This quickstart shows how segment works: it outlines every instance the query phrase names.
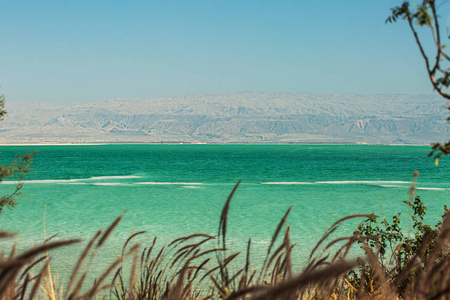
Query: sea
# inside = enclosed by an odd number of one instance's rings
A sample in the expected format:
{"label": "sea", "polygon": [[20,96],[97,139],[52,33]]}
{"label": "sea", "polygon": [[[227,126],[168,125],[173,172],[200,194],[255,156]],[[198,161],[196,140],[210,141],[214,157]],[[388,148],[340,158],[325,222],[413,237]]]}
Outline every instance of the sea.
{"label": "sea", "polygon": [[[411,210],[404,201],[410,200],[410,189],[415,171],[419,172],[415,192],[428,207],[425,222],[434,225],[441,219],[444,205],[450,204],[450,158],[441,158],[438,165],[428,156],[429,146],[344,145],[179,145],[155,144],[151,145],[105,145],[1,146],[0,165],[11,163],[17,153],[38,151],[34,159],[32,173],[24,179],[23,195],[17,199],[19,203],[13,210],[5,209],[0,218],[0,230],[16,233],[15,237],[1,241],[2,252],[8,254],[14,246],[18,252],[42,243],[51,236],[55,240],[78,238],[86,242],[101,228],[106,229],[119,215],[124,217],[100,252],[91,260],[91,269],[100,270],[121,253],[122,247],[129,236],[140,231],[146,231],[133,239],[133,243],[141,243],[142,247],[149,247],[156,236],[156,247],[162,247],[177,238],[195,233],[204,233],[217,237],[222,209],[233,187],[241,182],[231,200],[228,214],[226,240],[228,251],[241,252],[240,256],[244,258],[249,239],[251,239],[251,259],[255,268],[263,261],[274,233],[281,219],[288,209],[292,207],[276,246],[282,242],[284,230],[289,226],[290,242],[294,245],[293,264],[299,271],[307,263],[311,251],[327,229],[337,220],[348,215],[373,213],[390,221],[396,213],[401,213],[401,228],[408,234],[412,234]],[[81,245],[51,252],[54,268],[61,273],[67,273],[81,254]],[[365,218],[356,218],[343,223],[330,239],[351,235]],[[3,195],[12,192],[18,179],[7,179],[0,184]],[[218,246],[218,239],[212,241],[212,247]]]}

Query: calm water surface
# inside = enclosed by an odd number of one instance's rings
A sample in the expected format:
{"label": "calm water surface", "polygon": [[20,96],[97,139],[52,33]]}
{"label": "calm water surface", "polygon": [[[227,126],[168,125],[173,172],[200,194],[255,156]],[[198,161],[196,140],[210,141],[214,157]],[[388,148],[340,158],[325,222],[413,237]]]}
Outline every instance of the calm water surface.
{"label": "calm water surface", "polygon": [[[47,237],[57,233],[57,238],[80,238],[87,240],[100,228],[104,228],[120,214],[125,216],[112,237],[99,264],[120,253],[121,246],[130,234],[142,230],[148,231],[138,241],[148,245],[155,235],[161,245],[183,235],[200,232],[216,235],[222,207],[228,195],[238,180],[242,182],[231,202],[228,233],[230,248],[244,250],[248,239],[252,238],[254,259],[261,259],[279,221],[287,209],[293,206],[288,222],[291,227],[291,241],[297,244],[295,255],[299,266],[306,261],[309,252],[326,229],[341,216],[358,213],[375,213],[390,219],[396,212],[402,212],[405,230],[409,230],[411,224],[407,218],[410,212],[403,201],[409,199],[408,192],[414,170],[420,171],[416,194],[420,195],[428,209],[428,222],[435,224],[442,214],[444,204],[449,204],[450,188],[450,159],[444,158],[437,167],[427,155],[430,147],[399,146],[248,145],[101,145],[97,146],[19,146],[1,147],[1,163],[10,162],[17,152],[38,151],[34,164],[34,175],[27,177],[23,191],[26,196],[19,199],[20,204],[12,211],[7,210],[0,219],[1,229],[19,233],[18,238],[1,244],[8,250],[11,243],[18,242],[19,249],[40,243]],[[69,248],[56,255],[56,260],[65,265],[78,258]],[[352,234],[360,220],[344,224],[338,234]],[[15,186],[11,182],[5,182],[0,186],[5,194]]]}

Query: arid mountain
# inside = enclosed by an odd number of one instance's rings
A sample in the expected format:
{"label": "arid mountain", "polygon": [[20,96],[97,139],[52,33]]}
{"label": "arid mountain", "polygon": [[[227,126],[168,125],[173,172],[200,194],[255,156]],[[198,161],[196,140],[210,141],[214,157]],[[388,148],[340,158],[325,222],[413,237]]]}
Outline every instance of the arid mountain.
{"label": "arid mountain", "polygon": [[113,143],[136,142],[248,143],[364,143],[397,144],[428,144],[434,141],[444,141],[450,137],[450,125],[445,123],[447,113],[445,100],[435,95],[402,95],[394,94],[366,95],[344,94],[298,94],[267,92],[244,92],[235,94],[207,94],[192,96],[181,96],[157,99],[116,99],[80,104],[55,105],[39,102],[7,102],[6,107],[9,113],[4,121],[0,123],[0,143],[84,143],[109,142]]}

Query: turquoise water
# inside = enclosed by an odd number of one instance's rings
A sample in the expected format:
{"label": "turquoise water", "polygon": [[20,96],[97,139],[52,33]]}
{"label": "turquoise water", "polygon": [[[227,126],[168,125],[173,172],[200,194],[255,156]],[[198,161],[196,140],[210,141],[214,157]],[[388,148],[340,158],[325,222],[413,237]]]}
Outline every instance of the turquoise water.
{"label": "turquoise water", "polygon": [[[313,246],[329,226],[340,217],[357,213],[375,213],[390,219],[396,212],[403,212],[405,229],[409,230],[411,225],[406,217],[410,211],[402,201],[410,199],[408,192],[414,170],[420,171],[416,192],[428,208],[428,221],[434,225],[442,214],[444,204],[449,204],[450,188],[450,158],[443,158],[437,167],[427,155],[430,147],[403,146],[247,145],[93,145],[87,146],[18,146],[0,147],[2,153],[0,163],[10,162],[16,153],[37,150],[34,165],[35,174],[26,178],[20,203],[13,211],[6,210],[0,218],[1,229],[19,233],[18,239],[2,244],[5,250],[15,241],[22,248],[40,243],[47,237],[58,233],[57,238],[80,238],[87,240],[100,228],[104,228],[120,214],[124,215],[123,220],[110,240],[104,254],[99,259],[99,265],[120,253],[120,248],[129,235],[136,231],[147,230],[138,240],[148,246],[155,235],[161,245],[183,235],[200,232],[216,235],[222,207],[228,195],[238,180],[242,181],[232,201],[229,215],[228,242],[232,249],[241,250],[245,248],[248,238],[252,238],[254,260],[260,260],[280,219],[289,207],[293,207],[287,223],[291,226],[291,241],[295,244],[297,267],[301,267]],[[64,264],[77,259],[76,250],[63,250],[58,258]],[[340,234],[352,234],[360,220],[343,224]],[[11,182],[4,182],[0,187],[4,194],[15,186]]]}

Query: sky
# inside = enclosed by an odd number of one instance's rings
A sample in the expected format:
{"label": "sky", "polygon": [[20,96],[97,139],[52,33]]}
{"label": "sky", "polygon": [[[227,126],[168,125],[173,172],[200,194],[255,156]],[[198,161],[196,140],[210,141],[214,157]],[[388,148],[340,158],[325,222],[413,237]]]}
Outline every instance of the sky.
{"label": "sky", "polygon": [[401,4],[402,0],[353,1],[348,0],[294,1],[285,0],[169,1],[84,1],[36,1],[0,0],[0,92],[6,96],[7,101],[43,101],[57,103],[84,102],[115,98],[153,98],[210,93],[234,93],[246,91],[269,91],[297,93],[400,93],[425,94],[433,92],[427,76],[423,60],[405,21],[385,25],[391,7]]}

